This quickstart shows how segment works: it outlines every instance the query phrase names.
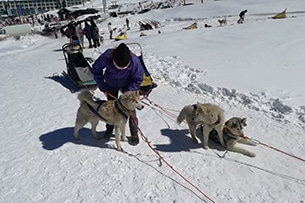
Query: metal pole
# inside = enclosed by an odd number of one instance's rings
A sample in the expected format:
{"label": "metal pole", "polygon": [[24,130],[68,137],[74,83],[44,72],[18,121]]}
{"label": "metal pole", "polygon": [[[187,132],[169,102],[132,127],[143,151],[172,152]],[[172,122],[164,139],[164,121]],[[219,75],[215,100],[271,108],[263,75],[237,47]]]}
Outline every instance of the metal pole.
{"label": "metal pole", "polygon": [[19,12],[17,6],[16,0],[14,0],[15,7],[18,17],[21,23],[21,20]]}

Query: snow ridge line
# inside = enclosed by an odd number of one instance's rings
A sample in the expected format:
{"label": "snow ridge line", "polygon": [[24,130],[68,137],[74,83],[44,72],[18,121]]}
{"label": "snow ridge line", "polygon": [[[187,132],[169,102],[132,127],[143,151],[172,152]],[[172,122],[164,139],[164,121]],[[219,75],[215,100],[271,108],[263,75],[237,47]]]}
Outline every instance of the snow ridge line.
{"label": "snow ridge line", "polygon": [[[187,65],[182,62],[177,60],[177,57],[173,56],[161,57],[157,58],[157,57],[146,53],[145,58],[147,60],[146,64],[154,80],[158,83],[160,83],[198,94],[203,94],[212,99],[219,102],[226,102],[232,104],[238,104],[253,110],[262,112],[267,116],[284,123],[294,123],[295,125],[304,129],[305,119],[305,106],[301,106],[298,108],[294,108],[285,104],[278,98],[270,98],[264,93],[259,94],[249,93],[241,93],[234,89],[230,89],[223,87],[214,87],[199,81],[199,78],[205,77],[208,71],[198,70]],[[152,63],[154,68],[149,68]],[[269,114],[271,110],[272,114]]]}

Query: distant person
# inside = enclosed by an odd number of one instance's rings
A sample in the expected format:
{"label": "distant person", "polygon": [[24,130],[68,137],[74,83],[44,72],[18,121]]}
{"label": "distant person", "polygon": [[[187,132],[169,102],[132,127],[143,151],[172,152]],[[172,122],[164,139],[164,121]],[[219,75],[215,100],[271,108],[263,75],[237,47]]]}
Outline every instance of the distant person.
{"label": "distant person", "polygon": [[[75,21],[72,21],[66,26],[63,26],[61,29],[62,34],[63,34],[68,38],[70,39],[70,44],[77,46],[80,46],[80,42],[76,33],[76,29],[75,28],[77,24]],[[64,29],[66,27],[65,31]]]}
{"label": "distant person", "polygon": [[111,41],[113,39],[112,34],[113,36],[113,31],[112,26],[110,21],[108,24],[109,38]]}
{"label": "distant person", "polygon": [[242,11],[241,11],[239,15],[240,19],[238,20],[238,24],[242,24],[244,21],[245,15],[247,11],[248,10],[244,10]]}
{"label": "distant person", "polygon": [[84,35],[83,30],[81,24],[82,23],[78,23],[75,28],[76,34],[80,42],[81,47],[84,47]]}
{"label": "distant person", "polygon": [[85,22],[84,33],[89,43],[89,48],[90,48],[94,47],[92,45],[92,28],[88,22],[87,21]]}
{"label": "distant person", "polygon": [[58,38],[58,34],[56,28],[55,30],[55,26],[52,30],[53,30],[53,35],[54,33],[55,38]]}
{"label": "distant person", "polygon": [[129,24],[129,20],[130,19],[126,18],[126,22],[127,30],[130,30]]}
{"label": "distant person", "polygon": [[99,39],[100,41],[99,29],[96,24],[93,20],[91,20],[92,34],[93,43],[93,47],[96,48],[100,46],[100,42]]}

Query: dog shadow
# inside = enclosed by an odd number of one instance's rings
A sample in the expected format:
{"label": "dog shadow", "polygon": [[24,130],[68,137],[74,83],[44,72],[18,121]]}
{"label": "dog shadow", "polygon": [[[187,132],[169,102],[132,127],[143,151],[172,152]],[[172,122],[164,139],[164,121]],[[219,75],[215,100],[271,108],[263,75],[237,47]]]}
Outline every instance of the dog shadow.
{"label": "dog shadow", "polygon": [[188,130],[180,130],[166,129],[162,129],[160,130],[162,135],[165,136],[169,137],[170,141],[170,144],[159,144],[155,145],[157,151],[171,152],[189,151],[192,149],[200,148],[200,145],[197,144],[192,141],[191,137],[190,137],[185,134],[188,134]]}
{"label": "dog shadow", "polygon": [[90,129],[84,128],[80,129],[79,133],[81,134],[80,140],[75,140],[73,134],[74,130],[73,126],[69,128],[64,128],[60,129],[41,135],[39,138],[42,144],[42,147],[47,150],[54,150],[59,148],[62,146],[67,143],[71,143],[79,145],[83,145],[92,147],[105,148],[109,148],[109,144],[105,144],[109,141],[104,139],[97,140],[94,138],[92,134]]}
{"label": "dog shadow", "polygon": [[[189,133],[189,130],[185,129],[183,130],[163,129],[161,129],[161,134],[170,138],[170,144],[161,144],[155,145],[156,149],[156,150],[166,152],[174,152],[189,151],[193,149],[203,148],[203,143],[202,145],[203,137],[198,135],[202,135],[202,131],[201,129],[197,129],[196,135],[198,142],[198,143],[193,142],[193,141]],[[208,144],[211,149],[214,149],[220,151],[225,151],[225,148],[223,147],[218,143],[210,139]]]}

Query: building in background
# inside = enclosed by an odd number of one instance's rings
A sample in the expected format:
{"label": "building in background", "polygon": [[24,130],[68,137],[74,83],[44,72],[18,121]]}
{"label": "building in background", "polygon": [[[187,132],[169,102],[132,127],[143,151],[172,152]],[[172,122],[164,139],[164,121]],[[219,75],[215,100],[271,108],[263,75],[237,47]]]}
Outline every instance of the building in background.
{"label": "building in background", "polygon": [[60,8],[83,4],[84,0],[0,0],[0,14],[2,17],[6,16],[10,17],[23,16],[32,15],[46,12],[47,11],[58,9]]}

